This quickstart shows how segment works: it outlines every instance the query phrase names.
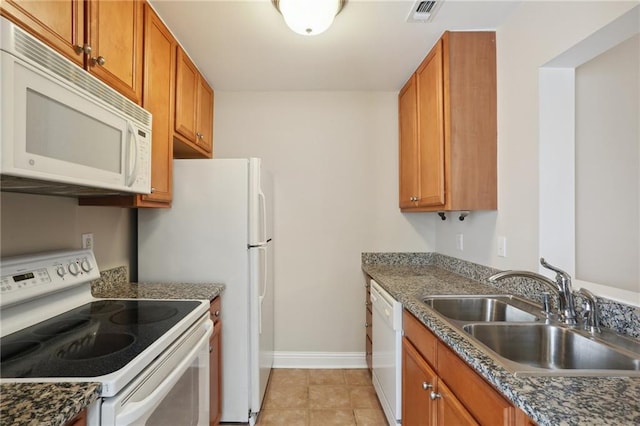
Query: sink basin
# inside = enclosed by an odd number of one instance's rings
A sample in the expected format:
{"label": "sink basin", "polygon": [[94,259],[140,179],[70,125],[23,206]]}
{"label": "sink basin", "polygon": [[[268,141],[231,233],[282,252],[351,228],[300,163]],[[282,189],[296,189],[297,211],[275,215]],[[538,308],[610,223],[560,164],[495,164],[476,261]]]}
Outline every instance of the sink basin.
{"label": "sink basin", "polygon": [[506,365],[512,369],[525,372],[529,368],[552,370],[560,374],[572,371],[591,372],[595,375],[640,375],[640,353],[636,354],[619,351],[606,344],[585,336],[574,330],[549,324],[494,324],[465,324],[462,329],[499,356],[519,365]]}
{"label": "sink basin", "polygon": [[[467,322],[492,322],[496,321],[509,322],[529,322],[536,321],[540,318],[533,314],[517,307],[514,305],[525,303],[513,299],[507,296],[484,296],[480,297],[472,296],[435,297],[423,298],[423,302],[442,315],[450,319]],[[529,309],[533,311],[538,310],[535,305],[530,305]]]}

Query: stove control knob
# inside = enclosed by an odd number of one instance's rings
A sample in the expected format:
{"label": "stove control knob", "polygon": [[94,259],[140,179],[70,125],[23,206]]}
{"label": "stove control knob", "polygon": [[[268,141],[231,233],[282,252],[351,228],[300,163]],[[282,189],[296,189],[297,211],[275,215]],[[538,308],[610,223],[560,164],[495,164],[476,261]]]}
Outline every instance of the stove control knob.
{"label": "stove control knob", "polygon": [[69,263],[68,268],[70,274],[74,276],[77,276],[80,272],[80,268],[77,263],[73,262],[71,263]]}
{"label": "stove control knob", "polygon": [[57,266],[56,271],[59,277],[63,278],[65,274],[66,276],[66,271],[64,267],[61,265],[59,266]]}
{"label": "stove control knob", "polygon": [[83,271],[88,273],[89,272],[93,269],[89,261],[86,258],[82,260],[81,265],[80,265]]}

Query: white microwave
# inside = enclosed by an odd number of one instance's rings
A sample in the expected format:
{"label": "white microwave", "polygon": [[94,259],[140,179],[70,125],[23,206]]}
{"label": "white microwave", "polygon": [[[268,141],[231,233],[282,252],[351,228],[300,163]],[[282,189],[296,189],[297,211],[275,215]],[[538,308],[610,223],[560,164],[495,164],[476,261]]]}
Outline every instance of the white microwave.
{"label": "white microwave", "polygon": [[1,57],[0,80],[0,126],[2,190],[22,192],[55,193],[62,195],[95,195],[133,193],[150,193],[151,151],[151,114],[71,62],[6,19],[0,17],[0,51]]}

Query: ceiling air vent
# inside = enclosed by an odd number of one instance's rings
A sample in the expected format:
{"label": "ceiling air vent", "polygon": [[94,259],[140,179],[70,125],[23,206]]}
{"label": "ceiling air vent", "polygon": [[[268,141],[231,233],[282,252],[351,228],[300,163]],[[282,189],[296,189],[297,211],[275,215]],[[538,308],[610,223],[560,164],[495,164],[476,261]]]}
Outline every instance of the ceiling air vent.
{"label": "ceiling air vent", "polygon": [[407,18],[407,22],[412,23],[418,22],[419,23],[424,23],[432,21],[435,14],[443,0],[435,1],[432,0],[428,1],[423,1],[417,0],[413,5],[408,17]]}

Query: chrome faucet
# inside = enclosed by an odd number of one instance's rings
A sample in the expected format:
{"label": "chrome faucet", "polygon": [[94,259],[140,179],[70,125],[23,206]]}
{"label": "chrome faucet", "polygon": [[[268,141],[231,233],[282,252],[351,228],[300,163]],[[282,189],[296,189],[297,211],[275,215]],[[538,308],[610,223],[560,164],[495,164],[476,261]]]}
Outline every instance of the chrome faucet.
{"label": "chrome faucet", "polygon": [[558,309],[561,320],[568,325],[577,325],[577,315],[575,309],[574,301],[571,284],[571,278],[569,274],[547,263],[544,258],[540,258],[540,262],[542,266],[555,272],[556,274],[555,281],[535,272],[515,270],[508,270],[495,274],[488,278],[488,281],[494,283],[502,279],[515,276],[530,278],[534,279],[546,285],[558,293],[559,297]]}
{"label": "chrome faucet", "polygon": [[584,288],[580,288],[578,293],[583,296],[585,308],[584,309],[584,328],[592,333],[601,333],[599,325],[599,312],[597,306],[597,300],[594,294],[588,290]]}

